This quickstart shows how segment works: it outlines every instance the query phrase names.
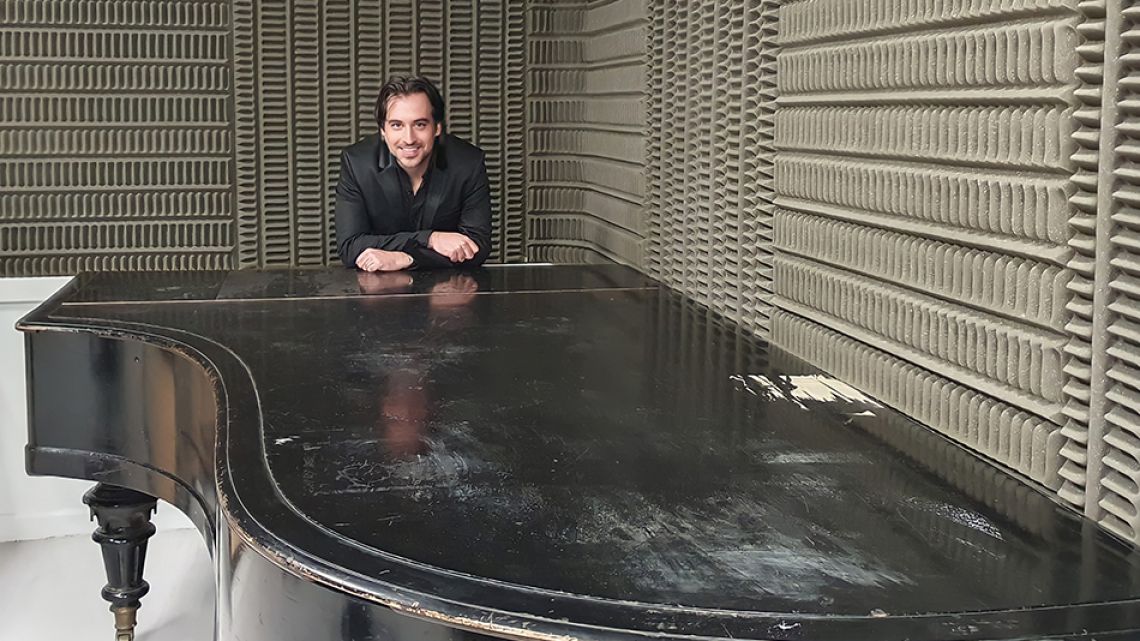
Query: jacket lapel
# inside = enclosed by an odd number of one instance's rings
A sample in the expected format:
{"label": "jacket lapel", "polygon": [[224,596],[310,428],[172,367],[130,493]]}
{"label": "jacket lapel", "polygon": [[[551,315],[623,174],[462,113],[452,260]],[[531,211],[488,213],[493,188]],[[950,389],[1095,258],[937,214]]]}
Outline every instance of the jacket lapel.
{"label": "jacket lapel", "polygon": [[443,196],[445,192],[445,183],[448,177],[444,168],[438,165],[433,168],[431,177],[427,185],[428,191],[425,203],[421,226],[422,229],[432,229],[432,225],[436,214],[442,201]]}
{"label": "jacket lapel", "polygon": [[432,174],[428,186],[428,192],[422,219],[422,229],[431,229],[436,215],[446,192],[446,184],[449,179],[447,151],[450,135],[445,133],[437,138],[432,160]]}
{"label": "jacket lapel", "polygon": [[373,178],[378,184],[382,193],[387,201],[391,211],[403,211],[403,201],[400,191],[399,178],[395,172],[401,171],[397,163],[393,161],[384,142],[380,138],[377,162],[374,167]]}

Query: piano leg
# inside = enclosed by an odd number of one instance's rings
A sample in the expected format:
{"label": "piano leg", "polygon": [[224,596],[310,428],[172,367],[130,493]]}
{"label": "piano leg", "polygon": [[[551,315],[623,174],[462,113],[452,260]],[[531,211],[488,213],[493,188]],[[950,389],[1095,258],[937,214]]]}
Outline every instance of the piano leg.
{"label": "piano leg", "polygon": [[149,585],[142,579],[147,540],[156,530],[150,519],[156,507],[156,499],[146,494],[125,488],[100,483],[84,494],[83,500],[100,525],[92,537],[101,547],[108,582],[102,591],[103,598],[111,603],[111,610],[115,615],[116,641],[132,641],[141,597],[149,591]]}

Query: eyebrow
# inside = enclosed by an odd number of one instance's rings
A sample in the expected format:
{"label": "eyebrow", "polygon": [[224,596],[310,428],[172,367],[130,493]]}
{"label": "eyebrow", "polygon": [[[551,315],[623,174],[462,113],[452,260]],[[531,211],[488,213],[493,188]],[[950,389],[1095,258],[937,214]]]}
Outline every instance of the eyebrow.
{"label": "eyebrow", "polygon": [[[430,123],[431,119],[426,118],[423,118],[412,121],[413,124],[420,123]],[[390,124],[403,124],[403,121],[393,119],[386,121]]]}

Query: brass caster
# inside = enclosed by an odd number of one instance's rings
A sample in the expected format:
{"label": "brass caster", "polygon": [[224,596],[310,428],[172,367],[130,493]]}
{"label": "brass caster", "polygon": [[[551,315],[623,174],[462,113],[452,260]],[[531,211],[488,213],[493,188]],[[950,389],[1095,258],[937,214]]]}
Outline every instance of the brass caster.
{"label": "brass caster", "polygon": [[134,641],[134,631],[137,621],[136,616],[138,608],[126,607],[124,608],[111,608],[115,618],[116,637],[115,641]]}

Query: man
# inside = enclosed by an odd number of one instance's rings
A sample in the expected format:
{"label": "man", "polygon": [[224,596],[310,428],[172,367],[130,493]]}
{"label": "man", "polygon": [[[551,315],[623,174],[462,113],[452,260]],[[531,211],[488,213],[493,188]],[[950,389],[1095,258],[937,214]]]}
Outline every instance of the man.
{"label": "man", "polygon": [[490,251],[491,219],[490,193],[483,151],[458,137],[443,133],[444,102],[437,88],[428,79],[397,76],[389,80],[380,90],[375,109],[379,132],[343,150],[340,177],[336,192],[335,222],[338,252],[345,265],[372,272],[424,268],[481,265]]}

